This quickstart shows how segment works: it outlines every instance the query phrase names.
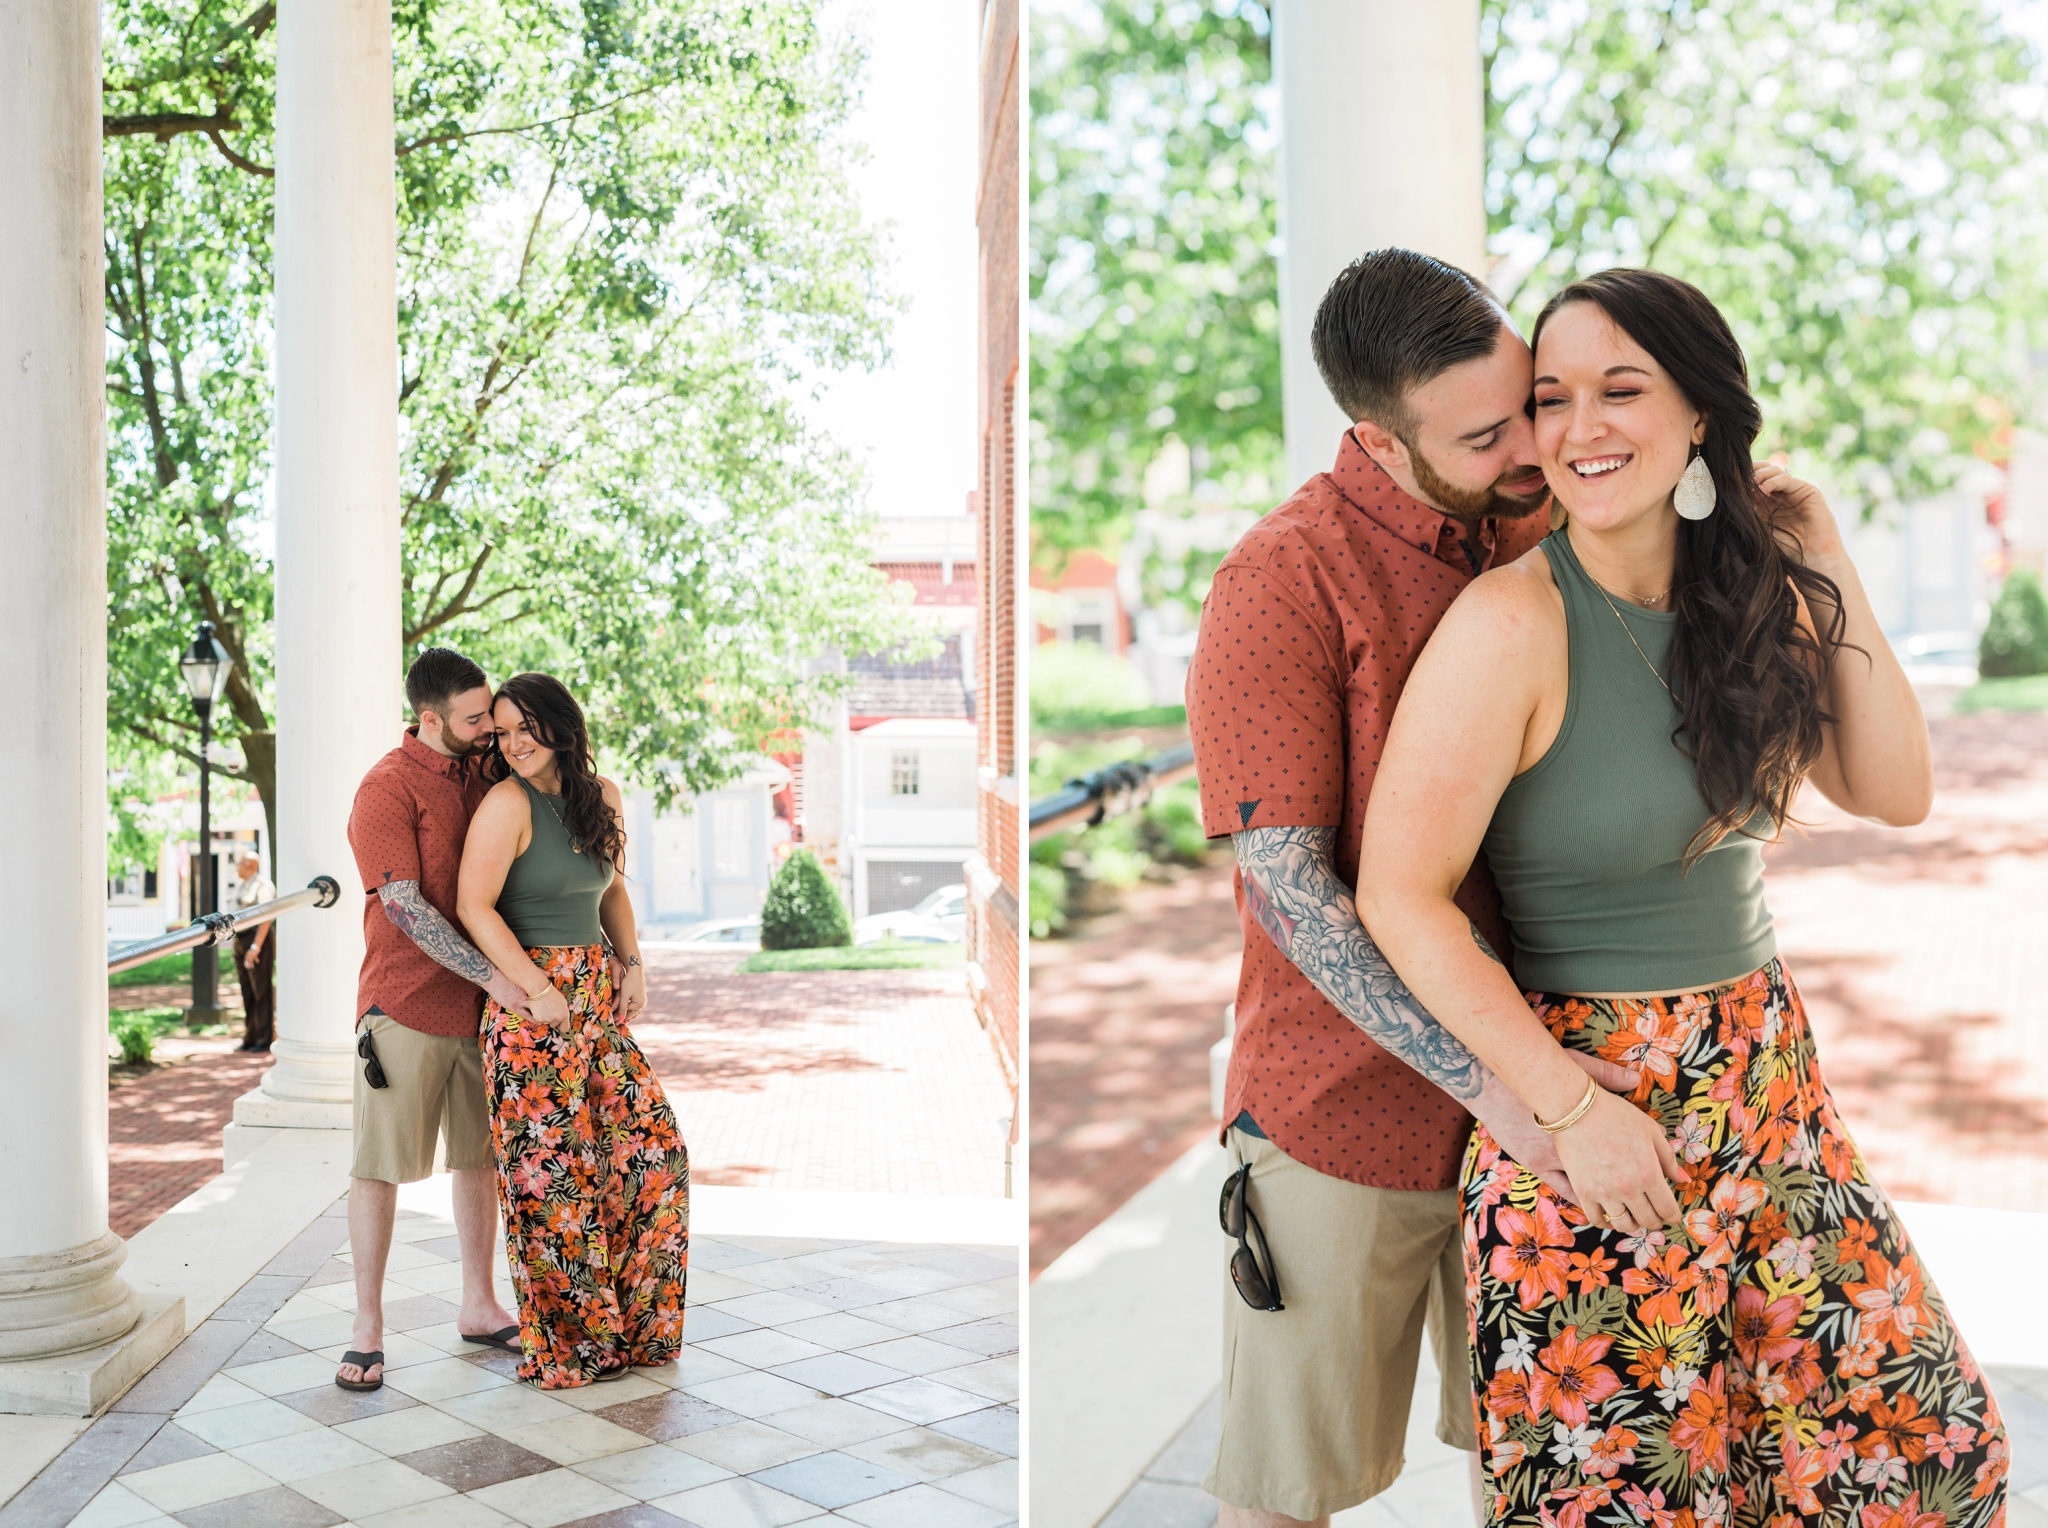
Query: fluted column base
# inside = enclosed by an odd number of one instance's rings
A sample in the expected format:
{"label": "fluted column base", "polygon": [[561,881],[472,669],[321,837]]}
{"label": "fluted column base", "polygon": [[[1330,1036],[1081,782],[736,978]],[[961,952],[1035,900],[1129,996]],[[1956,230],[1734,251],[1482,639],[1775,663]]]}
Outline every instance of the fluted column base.
{"label": "fluted column base", "polygon": [[86,1244],[57,1253],[0,1260],[0,1413],[91,1417],[106,1408],[185,1336],[182,1297],[143,1299],[118,1274],[127,1254],[127,1244],[110,1232]]}
{"label": "fluted column base", "polygon": [[237,1098],[233,1118],[235,1125],[264,1128],[307,1128],[347,1130],[352,1128],[353,1045],[332,1045],[280,1038],[272,1046],[274,1061],[257,1088]]}

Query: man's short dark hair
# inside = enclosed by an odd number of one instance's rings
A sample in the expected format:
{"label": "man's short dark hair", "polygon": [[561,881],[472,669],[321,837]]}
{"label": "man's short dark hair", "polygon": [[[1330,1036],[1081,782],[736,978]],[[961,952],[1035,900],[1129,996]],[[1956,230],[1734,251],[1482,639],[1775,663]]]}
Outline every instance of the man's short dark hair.
{"label": "man's short dark hair", "polygon": [[445,717],[447,705],[456,696],[475,688],[488,686],[487,676],[476,663],[451,649],[437,647],[423,650],[408,669],[405,685],[408,701],[416,716],[430,708]]}
{"label": "man's short dark hair", "polygon": [[1370,419],[1405,440],[1414,425],[1407,394],[1455,365],[1490,355],[1499,341],[1506,315],[1484,287],[1464,271],[1424,254],[1398,247],[1368,252],[1351,263],[1333,280],[1318,308],[1312,328],[1312,354],[1331,395],[1352,421]]}

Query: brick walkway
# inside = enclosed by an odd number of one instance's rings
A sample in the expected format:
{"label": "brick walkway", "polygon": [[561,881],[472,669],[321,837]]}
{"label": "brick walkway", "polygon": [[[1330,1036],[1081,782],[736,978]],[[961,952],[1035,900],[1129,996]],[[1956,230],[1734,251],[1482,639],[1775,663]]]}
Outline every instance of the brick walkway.
{"label": "brick walkway", "polygon": [[221,1172],[222,1128],[231,1120],[234,1098],[256,1086],[272,1059],[266,1054],[228,1052],[221,1054],[200,1054],[111,1089],[109,1097],[109,1224],[116,1234],[127,1238]]}
{"label": "brick walkway", "polygon": [[1085,922],[1073,938],[1035,942],[1031,948],[1031,1268],[1034,1275],[1215,1127],[1209,1101],[1208,1050],[1223,1035],[1223,1007],[1234,999],[1242,941],[1233,900],[1231,862],[1225,856],[1171,885],[1142,885],[1128,894],[1122,911]]}
{"label": "brick walkway", "polygon": [[[981,1195],[1002,1193],[1002,1133],[997,1121],[1011,1107],[998,1064],[955,972],[885,971],[736,975],[740,955],[649,951],[650,1009],[634,1026],[635,1035],[662,1079],[685,1131],[695,1182],[738,1186]],[[237,1096],[257,1085],[269,1057],[231,1053],[192,1057],[110,1092],[110,1224],[128,1237],[220,1172],[221,1133]]]}
{"label": "brick walkway", "polygon": [[2048,1212],[2048,1005],[2039,970],[2048,946],[2048,715],[1981,715],[1936,721],[1937,803],[1928,823],[1900,832],[1844,818],[1810,793],[1801,805],[1810,833],[1770,851],[1768,885],[1785,961],[1809,1004],[1826,1076],[1875,1177],[1900,1199]]}
{"label": "brick walkway", "polygon": [[[1876,1177],[1898,1198],[2048,1212],[2048,1000],[2036,969],[2048,942],[2048,715],[1985,715],[1934,721],[1938,798],[1929,822],[1902,832],[1849,820],[1809,793],[1799,808],[1810,828],[1769,853],[1768,885],[1782,952],[1809,1005],[1829,1083]],[[1226,863],[1168,888],[1141,888],[1125,911],[1083,926],[1078,937],[1032,945],[1033,1273],[1106,1217],[1213,1125],[1208,1113],[1206,1056],[1234,990],[1239,941]]]}
{"label": "brick walkway", "polygon": [[993,1048],[976,1021],[958,970],[732,974],[740,955],[649,950],[649,1011],[634,1026],[635,1037],[664,1081],[689,1143],[694,1181],[739,1186],[1000,1196],[1004,1131],[998,1122],[1012,1107]]}

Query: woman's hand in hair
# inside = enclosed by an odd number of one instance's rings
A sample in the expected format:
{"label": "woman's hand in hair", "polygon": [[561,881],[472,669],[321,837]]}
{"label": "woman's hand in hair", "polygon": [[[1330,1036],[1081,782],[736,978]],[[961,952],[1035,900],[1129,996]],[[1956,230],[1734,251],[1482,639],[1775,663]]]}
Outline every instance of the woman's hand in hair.
{"label": "woman's hand in hair", "polygon": [[1755,483],[1769,511],[1774,529],[1795,543],[1801,560],[1807,567],[1843,551],[1843,542],[1837,521],[1821,490],[1813,484],[1789,475],[1785,468],[1771,461],[1754,464]]}

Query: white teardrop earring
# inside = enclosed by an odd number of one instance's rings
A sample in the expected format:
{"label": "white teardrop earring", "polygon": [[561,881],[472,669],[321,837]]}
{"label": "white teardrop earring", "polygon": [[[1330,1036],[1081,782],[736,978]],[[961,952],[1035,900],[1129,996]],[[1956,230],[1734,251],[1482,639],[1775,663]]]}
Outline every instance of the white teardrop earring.
{"label": "white teardrop earring", "polygon": [[1700,521],[1710,516],[1717,505],[1717,493],[1712,475],[1703,455],[1694,455],[1674,490],[1674,506],[1678,515],[1686,520]]}

